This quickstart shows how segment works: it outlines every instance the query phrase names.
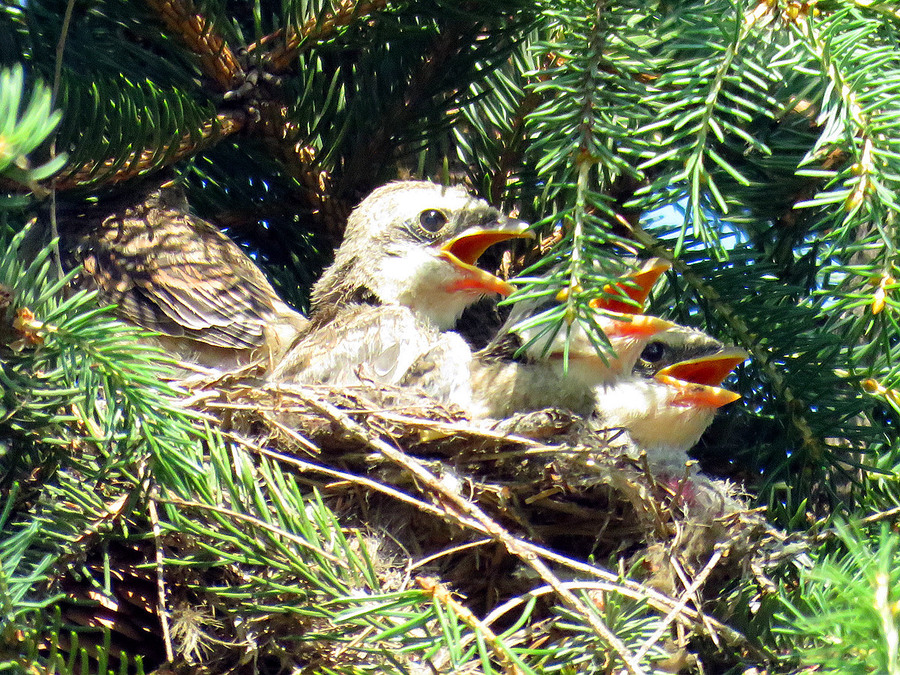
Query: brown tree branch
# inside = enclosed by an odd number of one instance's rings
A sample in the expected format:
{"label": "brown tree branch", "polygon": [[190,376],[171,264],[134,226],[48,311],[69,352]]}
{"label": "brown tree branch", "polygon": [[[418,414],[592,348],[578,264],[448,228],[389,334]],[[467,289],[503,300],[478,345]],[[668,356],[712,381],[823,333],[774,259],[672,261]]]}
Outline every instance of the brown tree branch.
{"label": "brown tree branch", "polygon": [[199,57],[203,73],[214,82],[222,93],[235,89],[243,82],[244,72],[236,57],[221,36],[214,31],[213,21],[198,12],[191,0],[146,0],[151,9],[155,11],[168,29],[180,37],[184,44]]}
{"label": "brown tree branch", "polygon": [[331,37],[339,27],[345,26],[356,20],[364,18],[388,6],[388,0],[339,0],[336,9],[321,16],[310,16],[299,30],[288,30],[286,37],[284,30],[279,30],[248,46],[248,52],[252,53],[273,42],[283,38],[283,42],[262,57],[267,71],[276,74],[288,72],[298,55],[312,46]]}
{"label": "brown tree branch", "polygon": [[[189,133],[176,140],[178,147],[166,160],[166,165],[172,165],[183,159],[217,143],[223,138],[242,130],[246,118],[242,112],[218,113],[215,118],[205,121],[199,129],[199,139]],[[129,180],[146,172],[155,164],[160,156],[169,152],[171,145],[161,148],[154,146],[138,150],[123,162],[118,169],[104,177],[104,183],[113,184]],[[102,175],[120,162],[120,157],[108,157],[100,162],[93,162],[74,168],[62,177],[52,182],[57,190],[68,190],[96,181],[98,175]]]}

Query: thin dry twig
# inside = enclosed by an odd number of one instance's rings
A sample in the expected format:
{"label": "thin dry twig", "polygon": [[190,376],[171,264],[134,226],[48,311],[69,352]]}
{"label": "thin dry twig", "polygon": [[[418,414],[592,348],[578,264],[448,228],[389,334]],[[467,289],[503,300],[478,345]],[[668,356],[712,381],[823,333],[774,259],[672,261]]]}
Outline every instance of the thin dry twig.
{"label": "thin dry twig", "polygon": [[423,558],[410,566],[410,570],[415,570],[443,557],[449,556],[469,549],[486,545],[495,542],[492,538],[485,538],[444,549],[430,556]]}
{"label": "thin dry twig", "polygon": [[157,594],[157,611],[159,618],[166,655],[166,659],[170,664],[174,659],[174,652],[169,624],[169,613],[166,606],[166,591],[165,580],[163,572],[164,568],[161,541],[161,531],[155,499],[151,498],[148,502],[148,508],[155,545],[156,580]]}
{"label": "thin dry twig", "polygon": [[[693,588],[695,584],[690,582],[689,578],[680,561],[674,557],[670,557],[670,563],[672,566],[684,587],[689,591]],[[711,631],[707,622],[708,618],[706,615],[701,613],[700,617],[703,622],[715,645],[719,647],[719,640],[714,635],[714,631]],[[690,592],[690,600],[691,598],[699,609],[702,605],[696,590]],[[718,561],[721,557],[716,558],[715,554],[719,549],[718,545],[713,553],[712,560]],[[732,545],[729,542],[728,547]]]}
{"label": "thin dry twig", "polygon": [[351,473],[342,471],[287,455],[274,451],[232,434],[225,434],[229,437],[243,444],[245,448],[289,465],[293,466],[299,470],[319,473],[343,480],[382,493],[406,503],[416,508],[436,516],[443,517],[447,515],[444,511],[424,501],[415,498],[401,491],[373,480]]}
{"label": "thin dry twig", "polygon": [[470,519],[480,524],[485,531],[503,545],[510,554],[519,558],[535,571],[543,580],[555,590],[564,604],[583,617],[599,637],[608,643],[625,665],[629,673],[636,675],[646,672],[633,657],[621,641],[592,610],[563,585],[546,564],[523,541],[511,534],[485,514],[477,505],[466,499],[437,478],[420,463],[372,434],[337,408],[326,401],[309,399],[309,403],[333,421],[339,423],[343,428],[396,464],[406,469],[437,496],[444,499]]}
{"label": "thin dry twig", "polygon": [[436,578],[419,576],[415,578],[416,583],[436,601],[454,613],[462,622],[485,640],[502,666],[505,673],[509,675],[519,675],[522,671],[511,658],[511,653],[504,643],[485,623],[480,620],[466,607],[454,598],[452,592]]}
{"label": "thin dry twig", "polygon": [[[654,632],[635,653],[635,657],[639,659],[644,657],[657,642],[690,600],[696,601],[696,592],[702,587],[709,575],[730,547],[730,544],[716,548],[707,563],[691,584],[687,587],[676,605],[666,616]],[[710,631],[710,635],[714,636],[714,631]]]}

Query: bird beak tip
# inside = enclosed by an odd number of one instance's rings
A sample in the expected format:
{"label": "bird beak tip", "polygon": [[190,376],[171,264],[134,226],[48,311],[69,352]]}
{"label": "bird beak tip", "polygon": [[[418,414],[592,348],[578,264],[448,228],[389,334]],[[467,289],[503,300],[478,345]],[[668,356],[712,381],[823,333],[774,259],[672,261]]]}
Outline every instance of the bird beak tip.
{"label": "bird beak tip", "polygon": [[675,363],[662,369],[659,374],[683,381],[707,386],[716,387],[741,363],[748,357],[747,352],[738,348],[727,348],[713,354]]}
{"label": "bird beak tip", "polygon": [[623,281],[606,285],[601,296],[590,301],[594,308],[625,313],[636,313],[641,312],[657,280],[672,267],[670,263],[660,258],[653,258],[644,263],[641,269],[626,275]]}
{"label": "bird beak tip", "polygon": [[675,405],[688,405],[718,408],[733,402],[741,398],[740,394],[723,388],[719,386],[734,369],[748,357],[747,351],[737,348],[725,348],[714,354],[675,363],[660,370],[655,377],[659,381],[678,390],[675,401]]}
{"label": "bird beak tip", "polygon": [[608,337],[641,338],[649,338],[675,326],[673,322],[649,315],[612,312],[612,326],[605,330]]}
{"label": "bird beak tip", "polygon": [[714,408],[722,407],[740,399],[741,395],[737,393],[720,387],[702,384],[679,379],[659,372],[654,378],[665,385],[675,388],[677,392],[672,402],[673,405],[682,406]]}
{"label": "bird beak tip", "polygon": [[467,263],[446,250],[442,250],[439,255],[454,265],[458,272],[458,277],[446,289],[452,292],[480,292],[486,294],[496,293],[504,297],[511,295],[516,289],[512,284],[472,264]]}

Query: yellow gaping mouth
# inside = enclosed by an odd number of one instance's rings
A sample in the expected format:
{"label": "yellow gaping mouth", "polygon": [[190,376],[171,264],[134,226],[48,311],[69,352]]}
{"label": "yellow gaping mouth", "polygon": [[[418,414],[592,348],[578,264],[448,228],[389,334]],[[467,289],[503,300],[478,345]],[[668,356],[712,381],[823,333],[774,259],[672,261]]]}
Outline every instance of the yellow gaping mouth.
{"label": "yellow gaping mouth", "polygon": [[660,370],[655,376],[655,380],[679,390],[673,402],[674,405],[692,406],[694,405],[718,408],[739,399],[741,395],[718,386],[735,368],[749,356],[746,352],[738,348],[727,348],[710,355],[675,363]]}
{"label": "yellow gaping mouth", "polygon": [[516,289],[513,285],[474,265],[489,246],[514,238],[533,238],[534,234],[528,228],[525,222],[511,220],[496,227],[491,228],[477,227],[470,228],[441,246],[438,255],[453,264],[461,273],[459,279],[453,282],[447,290],[454,291],[476,291],[486,293],[497,293],[505,297],[511,294]]}

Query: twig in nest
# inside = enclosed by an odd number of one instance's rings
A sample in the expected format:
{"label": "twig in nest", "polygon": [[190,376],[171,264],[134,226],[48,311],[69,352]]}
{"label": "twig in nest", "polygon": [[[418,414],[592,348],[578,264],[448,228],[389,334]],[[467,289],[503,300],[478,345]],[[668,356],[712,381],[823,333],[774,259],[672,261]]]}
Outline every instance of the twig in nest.
{"label": "twig in nest", "polygon": [[154,540],[157,590],[157,613],[159,618],[167,662],[171,663],[174,659],[174,655],[169,624],[169,613],[166,607],[166,592],[161,540],[161,532],[155,499],[151,497],[147,503]]}
{"label": "twig in nest", "polygon": [[295,430],[280,423],[273,417],[263,411],[259,412],[268,425],[269,424],[283,433],[309,451],[314,455],[321,455],[321,450],[317,445]]}
{"label": "twig in nest", "polygon": [[507,675],[519,675],[524,671],[514,662],[517,660],[514,654],[506,645],[485,623],[480,620],[467,608],[453,597],[452,593],[437,578],[420,576],[415,579],[416,583],[438,603],[450,610],[467,626],[482,637],[488,644]]}
{"label": "twig in nest", "polygon": [[[699,610],[702,605],[694,587],[697,586],[697,580],[691,584],[689,579],[680,561],[674,557],[670,557],[670,562],[680,580],[686,589],[685,593],[682,595],[682,599],[686,605],[687,599],[692,599]],[[701,612],[700,617],[703,622],[707,632],[714,643],[718,648],[720,645],[718,639],[708,622],[708,617]],[[731,546],[732,541],[725,546],[721,547],[718,544],[710,560],[718,563],[719,560]],[[705,582],[706,577],[712,569],[708,562],[698,577],[701,582]]]}
{"label": "twig in nest", "polygon": [[[485,514],[477,505],[466,499],[443,483],[419,462],[370,433],[339,409],[325,401],[308,399],[308,403],[335,422],[341,425],[346,431],[377,451],[391,461],[407,470],[437,496],[457,509],[456,517],[462,520],[470,519],[477,523],[512,555],[519,558],[535,571],[558,595],[564,604],[581,616],[601,639],[605,640],[623,662],[628,672],[634,675],[638,675],[646,672],[628,651],[624,644],[606,625],[599,616],[582,602],[576,595],[570,592],[526,543],[511,534]],[[469,518],[459,518],[463,514]]]}
{"label": "twig in nest", "polygon": [[229,434],[230,437],[240,443],[247,449],[280,462],[290,465],[301,471],[318,473],[347,481],[384,494],[409,504],[420,510],[442,518],[446,517],[446,512],[425,501],[419,500],[401,491],[365,477],[324,466],[271,450],[253,443],[246,439],[240,438],[233,434]]}
{"label": "twig in nest", "polygon": [[[650,486],[655,490],[660,487],[649,465],[649,461],[646,451],[641,450],[638,462],[641,469]],[[657,536],[665,537],[666,529],[665,520],[660,511],[659,504],[654,500],[649,500],[649,504],[652,508],[654,520],[655,528]]]}
{"label": "twig in nest", "polygon": [[533,439],[512,434],[507,434],[476,426],[468,422],[444,422],[433,420],[428,420],[390,412],[378,413],[383,419],[407,425],[413,427],[424,427],[447,433],[464,433],[479,438],[506,443],[514,443],[528,446],[529,448],[549,452],[559,452],[559,448],[540,443]]}
{"label": "twig in nest", "polygon": [[491,537],[486,539],[481,539],[471,542],[466,543],[442,550],[432,555],[422,559],[410,566],[410,570],[415,570],[443,557],[455,554],[468,549],[486,545],[495,542]]}
{"label": "twig in nest", "polygon": [[[697,592],[702,586],[711,572],[730,547],[730,543],[721,547],[717,546],[709,560],[693,582],[687,587],[676,605],[667,615],[655,631],[636,652],[635,657],[639,659],[646,655],[652,647],[660,638],[679,613],[686,607],[688,601],[693,599],[696,604]],[[720,647],[714,631],[708,629],[709,635],[716,645]]]}

